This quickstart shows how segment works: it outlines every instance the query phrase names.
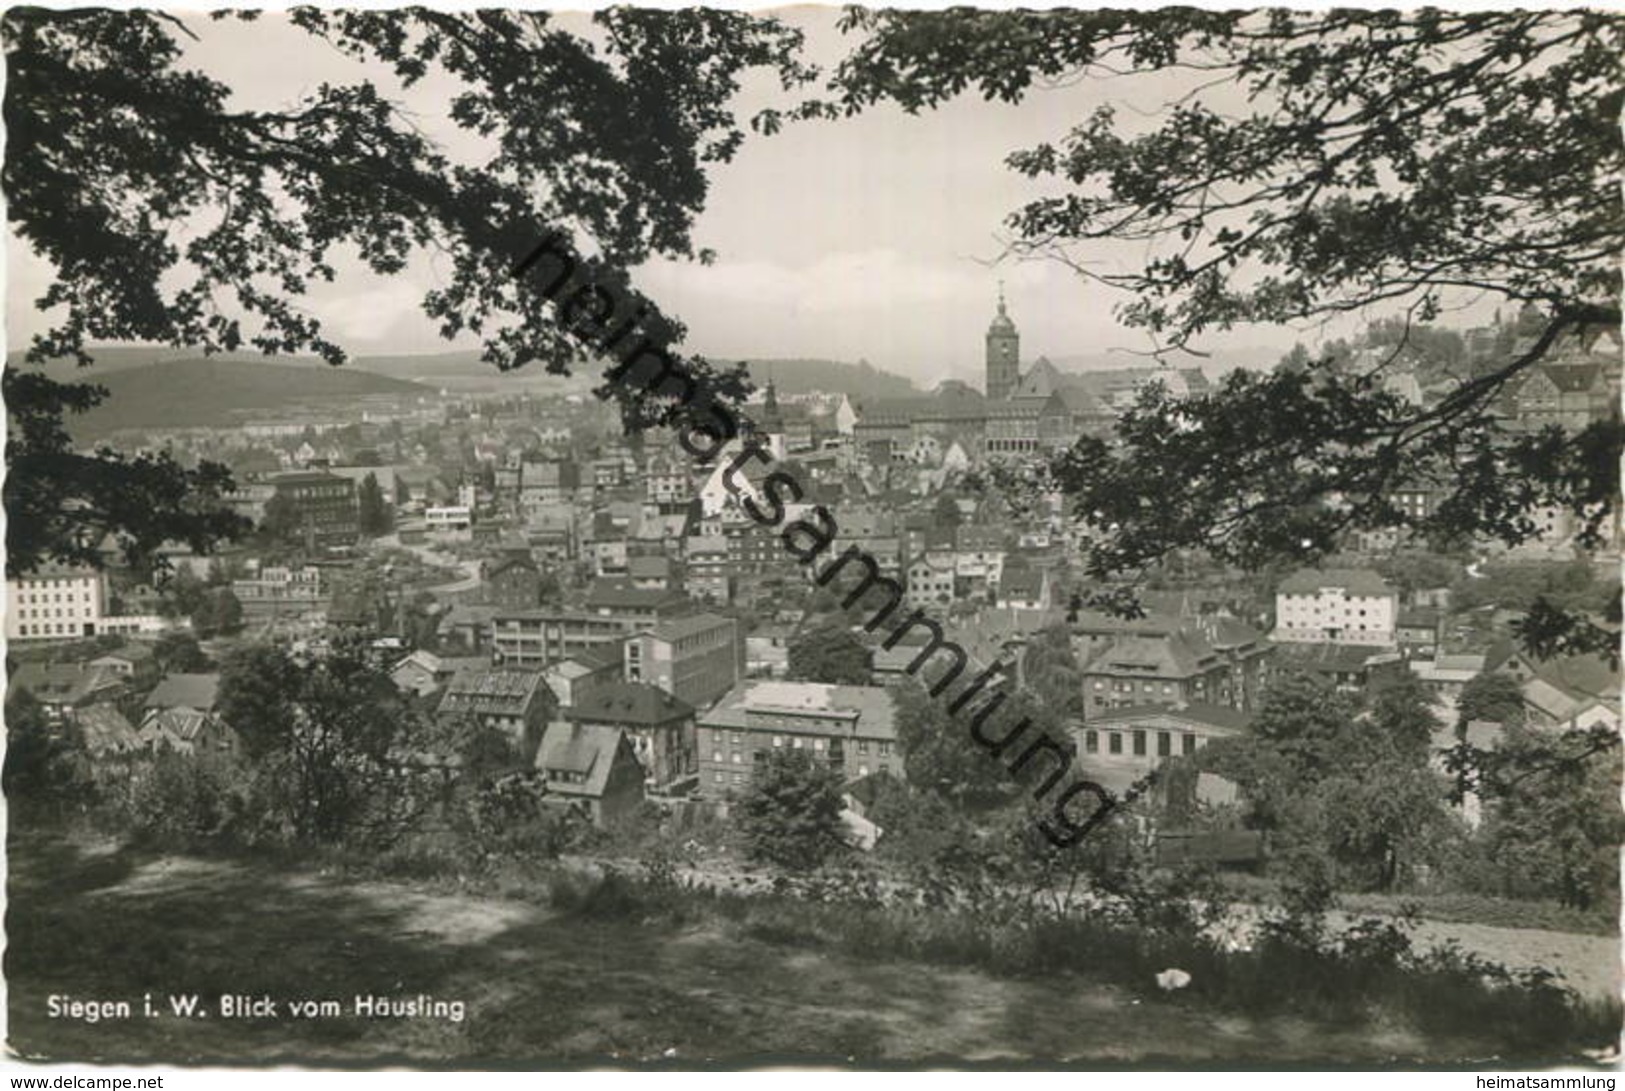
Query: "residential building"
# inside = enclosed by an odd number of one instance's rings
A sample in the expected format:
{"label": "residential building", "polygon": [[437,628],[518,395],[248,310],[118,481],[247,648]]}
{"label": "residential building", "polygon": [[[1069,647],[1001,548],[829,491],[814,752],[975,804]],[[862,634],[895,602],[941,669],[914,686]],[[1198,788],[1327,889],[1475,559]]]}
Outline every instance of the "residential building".
{"label": "residential building", "polygon": [[905,773],[897,742],[895,712],[890,691],[882,687],[829,685],[819,683],[749,680],[741,683],[698,720],[697,741],[701,791],[712,798],[736,795],[747,787],[755,767],[776,749],[804,750],[850,780],[882,771],[901,777]]}
{"label": "residential building", "polygon": [[1395,645],[1398,614],[1398,594],[1378,573],[1367,569],[1303,570],[1284,580],[1276,594],[1276,626],[1271,638],[1279,642],[1336,644],[1385,647]]}
{"label": "residential building", "polygon": [[209,754],[234,756],[240,752],[241,742],[236,732],[212,711],[184,706],[147,708],[137,736],[143,746],[155,752],[166,750],[189,755]]}
{"label": "residential building", "polygon": [[231,590],[243,607],[246,617],[261,617],[303,613],[320,609],[327,590],[321,570],[318,566],[305,566],[297,569],[284,566],[264,566],[255,576],[231,581]]}
{"label": "residential building", "polygon": [[1073,642],[1080,664],[1087,720],[1111,710],[1152,705],[1216,705],[1251,711],[1268,676],[1273,649],[1255,630],[1231,616],[1207,615],[1194,618],[1145,618],[1129,624],[1121,634],[1079,649],[1080,641],[1075,633]]}
{"label": "residential building", "polygon": [[579,692],[564,717],[572,723],[618,729],[632,742],[635,755],[644,770],[648,785],[663,789],[696,772],[694,707],[650,684],[638,682],[611,682]]}
{"label": "residential building", "polygon": [[521,463],[519,486],[521,507],[527,510],[541,506],[567,504],[574,501],[582,483],[580,467],[575,461],[565,458],[546,458],[535,460],[526,460]]}
{"label": "residential building", "polygon": [[1409,667],[1427,691],[1437,697],[1453,702],[1457,699],[1466,684],[1483,671],[1487,658],[1481,654],[1458,654],[1454,655],[1440,655],[1435,658],[1409,660]]}
{"label": "residential building", "polygon": [[1294,643],[1280,646],[1280,657],[1275,667],[1275,671],[1295,671],[1310,674],[1344,692],[1353,693],[1365,692],[1407,669],[1406,661],[1397,650],[1358,645],[1321,643],[1317,644]]}
{"label": "residential building", "polygon": [[148,680],[157,671],[157,663],[153,649],[148,645],[131,641],[118,648],[89,660],[87,666],[93,668],[105,668],[128,682]]}
{"label": "residential building", "polygon": [[618,660],[603,659],[591,653],[581,652],[567,658],[556,660],[541,668],[545,682],[558,700],[561,713],[566,713],[593,690],[622,680],[621,665]]}
{"label": "residential building", "polygon": [[1170,757],[1193,755],[1212,741],[1244,734],[1251,720],[1251,715],[1228,707],[1202,703],[1171,705],[1146,705],[1114,709],[1092,718],[1073,731],[1081,768],[1094,780],[1114,792],[1144,776]]}
{"label": "residential building", "polygon": [[714,536],[697,536],[686,538],[685,553],[685,576],[684,589],[688,595],[698,601],[721,605],[728,605],[732,599],[732,578],[727,537],[719,534]]}
{"label": "residential building", "polygon": [[161,681],[145,698],[143,704],[143,710],[188,709],[211,714],[217,706],[221,676],[217,673],[176,673],[167,674]]}
{"label": "residential building", "polygon": [[486,603],[508,609],[530,609],[542,606],[544,579],[541,569],[527,553],[521,555],[511,553],[500,559],[483,566],[484,596]]}
{"label": "residential building", "polygon": [[47,718],[54,721],[74,718],[78,711],[96,703],[110,701],[126,691],[126,679],[110,667],[85,664],[25,662],[16,667],[8,681],[8,693],[28,692],[38,702]]}
{"label": "residential building", "polygon": [[355,543],[360,533],[356,482],[351,479],[318,469],[274,475],[267,480],[273,489],[275,499],[288,505],[292,524],[308,545],[324,546]]}
{"label": "residential building", "polygon": [[527,764],[534,758],[543,730],[556,712],[557,702],[539,672],[508,669],[470,669],[459,673],[448,683],[437,710],[440,718],[469,717],[481,726],[498,730],[508,738],[521,760]]}
{"label": "residential building", "polygon": [[644,772],[636,757],[631,742],[617,729],[578,723],[552,722],[546,728],[534,759],[534,768],[545,777],[547,803],[579,809],[601,828],[620,824],[635,816],[643,801]]}
{"label": "residential building", "polygon": [[736,620],[707,612],[669,620],[631,634],[623,647],[624,676],[631,682],[646,682],[699,708],[706,707],[733,688],[740,675],[740,647]]}
{"label": "residential building", "polygon": [[107,587],[105,574],[91,569],[48,564],[29,574],[6,580],[5,638],[9,641],[24,641],[40,639],[74,639],[96,635],[106,630],[103,621],[107,611]]}

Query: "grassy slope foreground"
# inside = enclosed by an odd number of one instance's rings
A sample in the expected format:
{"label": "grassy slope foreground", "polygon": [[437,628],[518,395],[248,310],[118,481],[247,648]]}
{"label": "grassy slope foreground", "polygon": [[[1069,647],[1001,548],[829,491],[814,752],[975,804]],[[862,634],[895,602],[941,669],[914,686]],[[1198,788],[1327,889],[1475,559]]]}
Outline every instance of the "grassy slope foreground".
{"label": "grassy slope foreground", "polygon": [[[348,882],[314,872],[55,841],[43,846],[12,846],[6,956],[12,1049],[25,1057],[63,1060],[384,1063],[392,1059],[451,1064],[747,1061],[766,1058],[894,1063],[946,1057],[968,1061],[1016,1058],[1096,1064],[1140,1063],[1173,1066],[1232,1061],[1286,1064],[1458,1061],[1494,1056],[1495,1042],[1430,1038],[1378,1023],[1356,1028],[1293,1017],[1259,1019],[1211,1013],[1195,995],[1123,988],[1071,974],[1013,978],[904,960],[864,958],[832,949],[813,949],[745,919],[713,914],[683,925],[630,916],[594,920],[528,901],[429,891],[398,883]],[[466,1019],[295,1018],[287,1000],[340,998],[347,1009],[356,993],[465,1001]],[[168,1013],[166,996],[196,993],[211,1007],[221,994],[270,995],[282,1008],[277,1019],[182,1018]],[[129,1000],[138,1017],[90,1022],[46,1016],[51,994],[86,1000]],[[146,992],[162,1014],[140,1017]]]}

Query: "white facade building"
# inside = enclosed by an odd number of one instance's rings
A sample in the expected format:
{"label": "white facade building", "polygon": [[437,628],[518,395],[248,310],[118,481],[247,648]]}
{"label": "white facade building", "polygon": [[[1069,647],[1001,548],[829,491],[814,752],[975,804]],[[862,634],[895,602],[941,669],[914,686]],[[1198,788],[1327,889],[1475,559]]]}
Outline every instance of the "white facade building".
{"label": "white facade building", "polygon": [[1307,571],[1296,573],[1283,582],[1276,595],[1276,626],[1272,636],[1277,642],[1322,643],[1363,646],[1392,646],[1396,641],[1398,594],[1377,573],[1366,569]]}
{"label": "white facade building", "polygon": [[106,631],[103,622],[106,613],[107,595],[105,574],[86,569],[48,566],[36,573],[6,582],[5,633],[7,641],[42,639],[72,639],[96,635]]}

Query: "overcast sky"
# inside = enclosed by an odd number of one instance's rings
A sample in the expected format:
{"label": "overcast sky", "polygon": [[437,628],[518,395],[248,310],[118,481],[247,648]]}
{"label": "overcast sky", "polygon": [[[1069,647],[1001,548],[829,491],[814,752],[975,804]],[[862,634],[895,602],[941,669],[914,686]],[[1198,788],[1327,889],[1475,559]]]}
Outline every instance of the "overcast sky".
{"label": "overcast sky", "polygon": [[[1127,118],[1152,112],[1183,89],[1115,78],[1035,93],[1021,107],[984,103],[971,96],[913,118],[886,106],[849,120],[791,124],[774,137],[749,136],[733,162],[712,168],[712,193],[695,229],[695,244],[719,253],[712,267],[658,260],[636,275],[641,287],[690,326],[689,348],[723,358],[792,357],[860,358],[928,383],[950,375],[980,377],[983,338],[1002,278],[1026,359],[1150,348],[1143,335],[1116,324],[1111,311],[1123,299],[1050,262],[990,264],[1000,253],[1001,220],[1040,190],[1002,165],[1007,153],[1060,135],[1099,104],[1112,101]],[[352,80],[370,73],[286,24],[285,17],[273,12],[254,24],[190,20],[203,42],[188,48],[192,61],[238,90],[241,106],[289,106],[324,80]],[[422,295],[437,279],[427,258],[399,278],[377,278],[353,263],[341,263],[341,281],[308,304],[343,344],[356,353],[441,351],[448,348],[419,310]],[[49,269],[12,240],[7,298],[8,345],[19,346],[45,324],[30,304],[48,281]],[[782,14],[807,30],[812,59],[827,66],[839,58],[848,44],[834,28],[836,9],[798,7]],[[455,150],[464,137],[442,119],[450,85],[429,79],[403,98]],[[1254,328],[1213,339],[1207,347],[1231,353],[1317,341],[1318,333]],[[740,118],[782,98],[767,80],[741,94]],[[1137,249],[1103,247],[1090,258],[1110,268],[1144,256]],[[565,15],[562,25],[586,27],[585,15]]]}

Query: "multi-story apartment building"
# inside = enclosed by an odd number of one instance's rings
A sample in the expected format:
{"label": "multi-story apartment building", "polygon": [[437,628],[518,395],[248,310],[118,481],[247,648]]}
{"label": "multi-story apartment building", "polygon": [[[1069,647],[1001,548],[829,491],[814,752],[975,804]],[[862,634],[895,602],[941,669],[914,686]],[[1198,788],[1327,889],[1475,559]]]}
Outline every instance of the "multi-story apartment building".
{"label": "multi-story apartment building", "polygon": [[1250,719],[1246,714],[1227,707],[1202,704],[1169,707],[1152,705],[1115,709],[1087,721],[1086,725],[1073,730],[1082,767],[1095,779],[1113,791],[1145,775],[1171,756],[1192,756],[1214,739],[1243,734]]}
{"label": "multi-story apartment building", "polygon": [[955,600],[956,554],[952,551],[933,551],[913,558],[908,565],[906,577],[906,590],[908,606],[927,611],[945,608]]}
{"label": "multi-story apartment building", "polygon": [[41,639],[66,639],[93,636],[105,631],[103,619],[107,609],[106,575],[90,569],[49,564],[28,575],[6,580],[5,637],[10,641]]}
{"label": "multi-story apartment building", "polygon": [[499,610],[493,615],[491,634],[492,653],[496,662],[515,667],[538,668],[582,652],[596,653],[621,661],[620,644],[632,633],[693,612],[697,605],[682,594],[664,591],[647,591],[601,580],[593,586],[582,609]]}
{"label": "multi-story apartment building", "polygon": [[256,576],[232,581],[231,588],[247,615],[258,616],[302,613],[320,608],[326,591],[320,567],[308,566],[296,569],[283,566],[265,566]]}
{"label": "multi-story apartment building", "polygon": [[581,485],[581,467],[572,459],[555,458],[523,461],[520,467],[519,489],[521,506],[526,509],[547,505],[573,502]]}
{"label": "multi-story apartment building", "polygon": [[1085,718],[1090,720],[1111,710],[1136,707],[1208,704],[1250,711],[1268,675],[1273,648],[1255,630],[1233,618],[1211,615],[1192,619],[1164,620],[1140,619],[1133,629],[1097,646],[1082,662]]}
{"label": "multi-story apartment building", "polygon": [[803,750],[850,780],[883,771],[898,777],[905,775],[898,744],[891,692],[883,687],[831,685],[816,683],[754,680],[741,683],[698,721],[697,741],[701,791],[712,798],[735,796],[746,788],[757,765],[775,750]]}
{"label": "multi-story apartment building", "polygon": [[631,635],[624,645],[624,675],[628,681],[646,682],[698,708],[705,708],[733,688],[741,674],[738,628],[736,620],[707,612],[667,621]]}
{"label": "multi-story apartment building", "polygon": [[1271,638],[1282,643],[1326,643],[1365,646],[1387,646],[1395,644],[1399,602],[1397,592],[1375,572],[1365,569],[1304,570],[1284,580],[1276,595],[1276,626]]}
{"label": "multi-story apartment building", "polygon": [[588,690],[581,694],[563,715],[572,723],[622,731],[628,737],[649,784],[654,787],[665,788],[695,772],[694,725],[694,708],[686,702],[647,683],[617,681]]}
{"label": "multi-story apartment building", "polygon": [[309,470],[276,475],[267,480],[274,490],[274,500],[290,505],[293,526],[308,542],[318,545],[348,544],[357,541],[360,531],[356,484],[353,480],[322,470]]}
{"label": "multi-story apartment building", "polygon": [[448,683],[437,710],[440,718],[469,717],[484,727],[496,729],[508,738],[520,759],[527,764],[534,759],[542,734],[558,707],[556,700],[539,672],[503,669],[476,669],[460,672]]}
{"label": "multi-story apartment building", "polygon": [[730,603],[732,599],[732,574],[727,538],[719,536],[696,536],[686,539],[685,558],[685,589],[688,595],[697,600],[722,605]]}

